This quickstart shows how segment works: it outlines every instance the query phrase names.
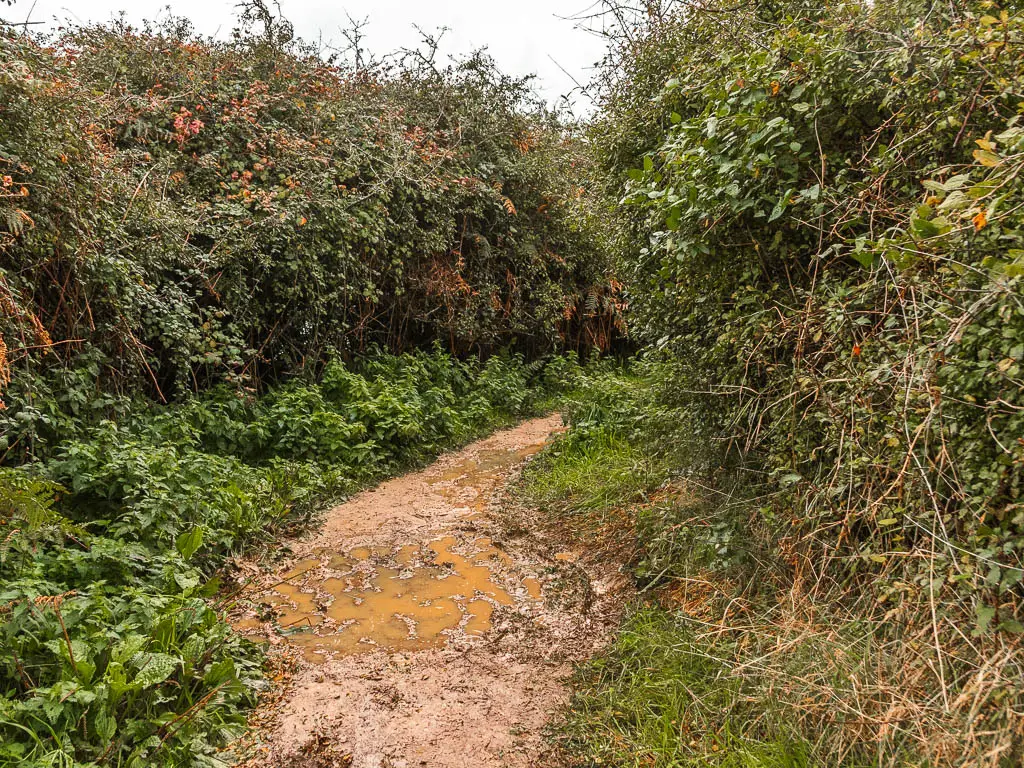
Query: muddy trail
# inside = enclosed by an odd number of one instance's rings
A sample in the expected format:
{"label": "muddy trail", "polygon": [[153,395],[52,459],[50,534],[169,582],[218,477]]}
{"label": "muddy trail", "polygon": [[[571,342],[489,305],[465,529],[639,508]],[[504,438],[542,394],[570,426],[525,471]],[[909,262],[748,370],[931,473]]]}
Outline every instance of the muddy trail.
{"label": "muddy trail", "polygon": [[546,764],[544,725],[567,699],[566,678],[573,664],[602,645],[615,621],[616,568],[587,563],[538,523],[540,513],[510,502],[503,492],[512,478],[561,428],[560,416],[531,420],[445,456],[426,470],[395,478],[328,511],[321,528],[303,540],[290,542],[288,556],[270,569],[244,564],[240,576],[248,582],[231,618],[237,630],[269,645],[278,679],[254,716],[255,729],[245,748],[247,766],[353,766],[357,768],[530,766]]}

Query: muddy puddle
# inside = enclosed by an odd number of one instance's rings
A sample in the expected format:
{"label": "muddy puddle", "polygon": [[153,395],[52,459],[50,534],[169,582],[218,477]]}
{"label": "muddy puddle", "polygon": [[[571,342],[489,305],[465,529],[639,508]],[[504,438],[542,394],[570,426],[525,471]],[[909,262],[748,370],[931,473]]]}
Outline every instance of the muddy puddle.
{"label": "muddy puddle", "polygon": [[307,661],[321,662],[330,657],[377,651],[413,651],[442,646],[456,632],[468,637],[484,635],[491,627],[492,617],[497,608],[542,597],[540,582],[532,576],[518,577],[511,568],[512,560],[487,537],[471,538],[452,535],[426,542],[390,549],[359,547],[342,554],[325,551],[297,563],[279,576],[281,581],[251,597],[256,604],[258,616],[239,619],[234,625],[241,630],[255,629],[269,622],[289,643],[299,647]]}
{"label": "muddy puddle", "polygon": [[564,681],[571,672],[571,660],[585,659],[613,627],[619,600],[613,598],[618,566],[608,562],[606,577],[584,571],[556,533],[545,530],[543,514],[501,495],[520,465],[562,430],[562,419],[555,415],[528,421],[442,457],[431,468],[394,478],[327,511],[319,528],[287,544],[288,557],[272,570],[253,562],[239,563],[237,594],[229,617],[242,633],[270,644],[277,685],[264,694],[248,739],[234,748],[245,768],[314,768],[343,765],[353,768],[535,768],[545,750],[544,725],[569,696]]}
{"label": "muddy puddle", "polygon": [[[484,636],[492,627],[494,614],[504,607],[518,606],[541,600],[541,583],[533,574],[517,569],[512,559],[488,537],[458,529],[402,544],[359,546],[344,551],[322,546],[245,592],[242,602],[249,608],[233,620],[235,628],[246,633],[270,635],[297,648],[307,661],[321,664],[329,659],[377,651],[406,652],[442,647],[455,636],[464,639]],[[492,493],[514,467],[542,449],[544,440],[529,445],[482,450],[424,476],[426,488],[450,506],[463,510],[462,519],[468,521],[483,515]]]}

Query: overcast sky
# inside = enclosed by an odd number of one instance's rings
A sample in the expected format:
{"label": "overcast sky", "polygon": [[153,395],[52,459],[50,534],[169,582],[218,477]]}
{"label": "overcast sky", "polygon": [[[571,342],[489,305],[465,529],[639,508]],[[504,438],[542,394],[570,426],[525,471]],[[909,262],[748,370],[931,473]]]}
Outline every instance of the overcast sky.
{"label": "overcast sky", "polygon": [[[442,49],[449,54],[465,53],[486,46],[504,71],[514,74],[538,74],[537,90],[552,105],[574,89],[574,80],[584,84],[590,79],[593,65],[603,56],[604,46],[601,40],[580,28],[571,18],[588,9],[595,0],[352,0],[281,0],[282,10],[302,38],[343,45],[340,28],[349,26],[346,13],[359,20],[368,18],[366,48],[379,54],[417,45],[418,37],[414,24],[430,32],[449,26]],[[0,7],[0,17],[17,23],[30,14],[33,21],[74,20],[85,22],[107,21],[123,9],[132,22],[166,15],[168,0],[33,0],[16,0],[13,8]],[[174,0],[171,4],[174,14],[189,18],[201,34],[226,35],[233,27],[236,0]],[[586,111],[587,99],[577,94],[573,97],[579,111]]]}

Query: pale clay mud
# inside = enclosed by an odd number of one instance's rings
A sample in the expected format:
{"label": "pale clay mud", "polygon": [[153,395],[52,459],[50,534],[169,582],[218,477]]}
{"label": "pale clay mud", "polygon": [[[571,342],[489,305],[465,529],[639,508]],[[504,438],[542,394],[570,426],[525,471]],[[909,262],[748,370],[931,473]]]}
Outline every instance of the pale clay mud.
{"label": "pale clay mud", "polygon": [[271,572],[260,572],[251,565],[242,569],[252,578],[232,618],[237,630],[270,643],[288,674],[283,690],[269,696],[254,719],[259,737],[247,766],[353,766],[359,768],[532,766],[544,764],[544,725],[567,699],[565,681],[573,662],[587,656],[603,643],[616,618],[608,597],[619,587],[613,567],[584,570],[576,553],[566,552],[528,522],[529,511],[519,510],[500,527],[492,513],[506,481],[562,427],[560,416],[537,418],[447,455],[426,470],[396,478],[331,510],[317,533],[292,545],[289,560]]}

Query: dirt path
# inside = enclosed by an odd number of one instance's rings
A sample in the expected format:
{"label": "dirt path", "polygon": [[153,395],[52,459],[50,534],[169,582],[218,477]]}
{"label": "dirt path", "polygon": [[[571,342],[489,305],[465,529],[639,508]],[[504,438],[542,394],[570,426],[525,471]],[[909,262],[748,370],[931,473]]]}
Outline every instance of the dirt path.
{"label": "dirt path", "polygon": [[561,418],[554,416],[529,421],[443,457],[429,469],[391,480],[331,510],[316,535],[292,544],[293,557],[274,573],[260,573],[233,619],[237,629],[272,643],[284,679],[255,716],[260,742],[250,766],[353,766],[357,768],[533,766],[543,761],[543,726],[567,697],[564,682],[572,661],[583,658],[601,643],[615,617],[602,607],[601,594],[610,594],[612,575],[597,578],[549,538],[539,537],[522,510],[499,526],[495,516],[506,481],[561,428]]}

